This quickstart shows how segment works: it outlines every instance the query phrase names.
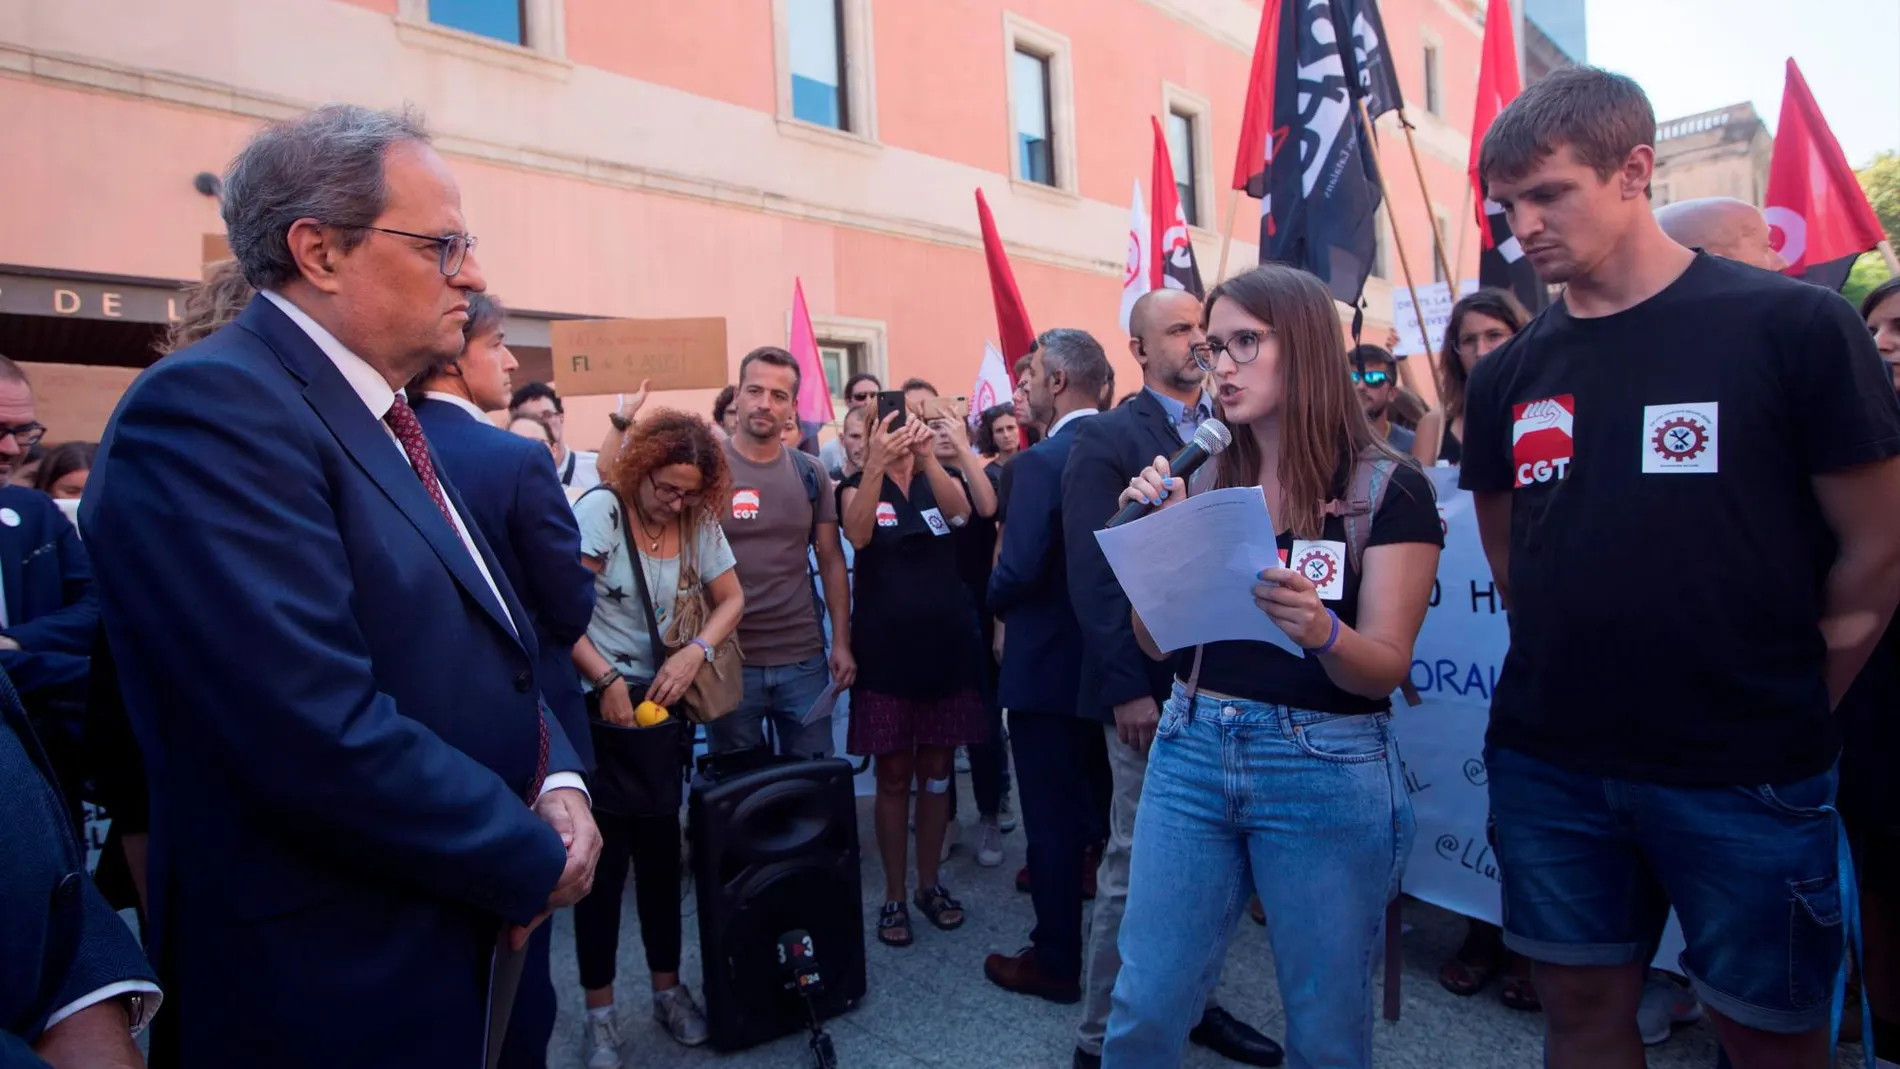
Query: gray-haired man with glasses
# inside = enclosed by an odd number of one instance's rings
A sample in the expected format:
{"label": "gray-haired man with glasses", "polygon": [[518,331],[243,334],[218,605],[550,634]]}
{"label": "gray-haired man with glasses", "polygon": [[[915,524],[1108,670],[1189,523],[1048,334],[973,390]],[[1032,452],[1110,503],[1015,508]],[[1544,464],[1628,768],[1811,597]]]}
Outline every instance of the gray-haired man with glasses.
{"label": "gray-haired man with glasses", "polygon": [[80,514],[99,567],[101,614],[151,781],[150,914],[155,963],[178,1002],[157,1020],[152,1053],[157,1065],[357,1066],[480,1065],[513,1002],[508,971],[533,927],[588,892],[600,844],[574,749],[540,697],[536,629],[400,391],[423,370],[462,353],[471,297],[485,288],[453,176],[416,117],[332,104],[262,129],[226,173],[223,212],[234,257],[258,295],[230,325],[161,361],[133,383],[108,427]]}

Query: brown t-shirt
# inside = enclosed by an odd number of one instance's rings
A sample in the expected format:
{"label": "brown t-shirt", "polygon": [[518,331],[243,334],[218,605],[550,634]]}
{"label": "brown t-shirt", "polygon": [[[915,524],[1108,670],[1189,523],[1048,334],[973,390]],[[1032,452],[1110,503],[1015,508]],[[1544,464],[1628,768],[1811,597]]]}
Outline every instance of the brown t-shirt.
{"label": "brown t-shirt", "polygon": [[[779,666],[797,663],[823,652],[823,634],[815,612],[808,555],[814,506],[789,449],[781,449],[777,459],[764,465],[746,459],[729,440],[724,446],[733,484],[729,500],[719,504],[719,520],[736,559],[746,607],[737,632],[746,665]],[[815,458],[807,458],[818,483],[818,523],[837,523],[836,507],[830,478]]]}

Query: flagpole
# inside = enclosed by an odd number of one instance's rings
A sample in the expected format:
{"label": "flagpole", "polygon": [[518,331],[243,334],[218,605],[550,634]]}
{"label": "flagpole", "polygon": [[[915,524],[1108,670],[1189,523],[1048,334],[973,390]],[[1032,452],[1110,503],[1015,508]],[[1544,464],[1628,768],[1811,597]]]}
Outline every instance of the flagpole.
{"label": "flagpole", "polygon": [[1461,220],[1456,253],[1454,263],[1462,265],[1466,242],[1472,222],[1472,212],[1468,209],[1460,213]]}
{"label": "flagpole", "polygon": [[[1411,295],[1413,307],[1425,352],[1428,369],[1435,377],[1436,367],[1432,359],[1430,342],[1422,307],[1410,270],[1408,261],[1398,227],[1392,226],[1393,243],[1407,288]],[[1376,152],[1367,152],[1367,158],[1372,162],[1375,180],[1386,203],[1392,203]],[[1363,97],[1358,97],[1357,104],[1368,146],[1372,146],[1371,121],[1367,105]]]}
{"label": "flagpole", "polygon": [[1454,298],[1458,295],[1459,281],[1446,257],[1444,238],[1440,230],[1414,137],[1414,129],[1402,107],[1396,109],[1401,127],[1405,137],[1425,204],[1432,231],[1435,256]]}
{"label": "flagpole", "polygon": [[[1217,269],[1213,282],[1215,286],[1225,280],[1233,228],[1235,223],[1240,192],[1238,188],[1231,189]],[[1900,273],[1900,269],[1896,269],[1896,273]]]}
{"label": "flagpole", "polygon": [[1891,274],[1895,276],[1900,276],[1900,258],[1896,258],[1896,252],[1890,240],[1881,240],[1876,247],[1880,251]]}

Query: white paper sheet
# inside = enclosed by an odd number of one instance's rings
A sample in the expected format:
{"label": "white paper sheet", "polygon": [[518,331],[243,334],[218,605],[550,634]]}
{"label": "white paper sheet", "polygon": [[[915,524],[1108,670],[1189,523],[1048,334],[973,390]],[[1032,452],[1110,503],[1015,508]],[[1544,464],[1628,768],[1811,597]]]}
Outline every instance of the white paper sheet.
{"label": "white paper sheet", "polygon": [[1305,653],[1254,604],[1252,592],[1261,571],[1280,564],[1273,526],[1260,487],[1217,489],[1124,525],[1095,533],[1110,566],[1156,644],[1169,652],[1223,639],[1266,641],[1303,657]]}
{"label": "white paper sheet", "polygon": [[799,719],[800,726],[808,726],[833,715],[844,690],[833,679],[821,693],[810,708]]}

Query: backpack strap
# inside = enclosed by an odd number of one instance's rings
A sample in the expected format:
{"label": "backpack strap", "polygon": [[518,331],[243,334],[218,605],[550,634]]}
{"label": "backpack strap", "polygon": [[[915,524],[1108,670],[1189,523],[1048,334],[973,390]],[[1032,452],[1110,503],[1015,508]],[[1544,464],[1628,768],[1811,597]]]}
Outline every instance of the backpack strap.
{"label": "backpack strap", "polygon": [[[1345,499],[1328,502],[1323,508],[1323,514],[1339,516],[1344,523],[1349,567],[1356,573],[1361,572],[1363,556],[1374,520],[1389,489],[1398,461],[1380,451],[1374,450],[1361,456],[1355,463],[1349,493]],[[1408,705],[1417,706],[1423,701],[1408,677],[1398,687]]]}
{"label": "backpack strap", "polygon": [[820,484],[818,461],[800,450],[788,446],[787,450],[805,488],[810,505],[811,515],[807,541],[808,553],[809,584],[811,588],[813,609],[822,636],[825,624],[825,608],[819,586],[821,579],[815,550]]}

